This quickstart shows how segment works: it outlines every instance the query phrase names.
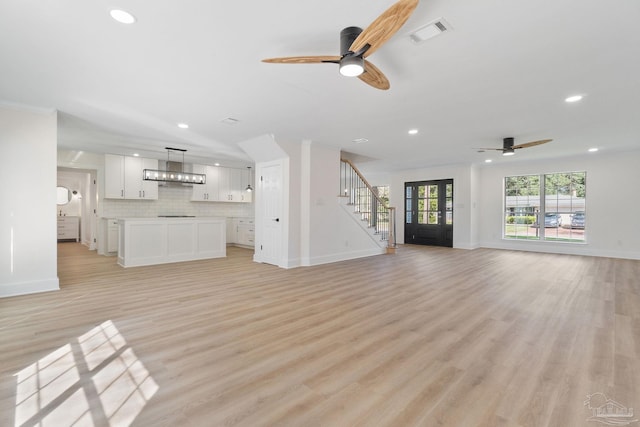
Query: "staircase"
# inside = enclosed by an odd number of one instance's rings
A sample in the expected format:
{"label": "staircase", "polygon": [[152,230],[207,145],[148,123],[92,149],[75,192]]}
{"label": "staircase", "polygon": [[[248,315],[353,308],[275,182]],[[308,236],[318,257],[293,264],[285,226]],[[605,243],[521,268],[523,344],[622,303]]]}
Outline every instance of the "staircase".
{"label": "staircase", "polygon": [[375,189],[371,186],[352,162],[346,159],[341,159],[340,176],[340,196],[358,219],[363,228],[373,237],[377,239],[386,249],[386,253],[395,253],[396,248],[395,229],[395,207],[391,207],[379,197]]}

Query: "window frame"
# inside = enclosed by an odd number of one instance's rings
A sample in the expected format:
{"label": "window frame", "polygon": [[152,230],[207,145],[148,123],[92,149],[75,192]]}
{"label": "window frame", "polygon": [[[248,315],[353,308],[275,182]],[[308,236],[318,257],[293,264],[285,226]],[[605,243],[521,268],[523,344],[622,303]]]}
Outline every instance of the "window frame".
{"label": "window frame", "polygon": [[[512,241],[546,242],[556,243],[587,244],[586,222],[587,188],[587,170],[579,171],[553,172],[547,173],[512,175],[503,177],[502,202],[502,239]],[[529,194],[530,191],[525,191],[522,197],[534,197],[534,206],[520,207],[512,203],[508,203],[508,197],[519,197],[519,189],[524,187],[510,187],[509,179],[516,179],[536,177],[538,181],[537,194]],[[556,227],[549,227],[550,231],[545,230],[545,215],[550,213],[560,215],[560,219],[567,216],[570,222],[575,212],[582,212],[585,218],[581,233],[578,228],[568,227],[570,237],[560,237],[559,232],[563,224]],[[517,228],[520,224],[516,219],[513,223],[508,221],[509,217],[522,216],[522,212],[533,213],[535,217],[534,224],[538,225],[528,227],[526,234],[518,235]],[[563,176],[569,179],[570,187],[566,194],[561,194],[557,191],[548,191],[547,184],[549,178]],[[584,186],[581,190],[582,197],[578,196],[578,188],[574,188],[574,175],[581,175],[582,184],[575,184]],[[560,201],[561,197],[569,202],[569,208],[560,209]],[[515,233],[511,235],[507,233],[507,228],[511,223],[516,228]],[[535,228],[535,235],[528,235],[528,228]],[[524,224],[530,224],[531,219],[525,215]],[[574,233],[581,234],[582,238],[573,238]],[[521,215],[509,215],[510,212],[519,212]],[[549,211],[549,203],[554,207]],[[507,191],[517,193],[509,195]],[[536,198],[538,203],[535,207]],[[531,190],[531,186],[526,189]]]}

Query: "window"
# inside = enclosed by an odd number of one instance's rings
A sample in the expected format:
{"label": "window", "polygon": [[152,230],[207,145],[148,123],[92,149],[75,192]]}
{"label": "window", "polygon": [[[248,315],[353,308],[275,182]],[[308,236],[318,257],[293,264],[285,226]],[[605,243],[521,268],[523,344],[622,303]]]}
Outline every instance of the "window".
{"label": "window", "polygon": [[445,220],[447,225],[453,225],[453,183],[447,183],[446,185],[445,204],[445,208],[446,216]]}
{"label": "window", "polygon": [[514,239],[577,242],[585,242],[585,231],[586,172],[568,172],[552,174],[515,176],[505,178],[505,210],[504,239]]}

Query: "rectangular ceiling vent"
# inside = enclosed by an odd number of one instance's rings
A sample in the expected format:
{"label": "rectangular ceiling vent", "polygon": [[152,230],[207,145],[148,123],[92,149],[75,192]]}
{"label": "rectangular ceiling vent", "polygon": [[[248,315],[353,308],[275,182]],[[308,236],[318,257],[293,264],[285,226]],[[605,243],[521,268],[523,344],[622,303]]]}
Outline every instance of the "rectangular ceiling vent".
{"label": "rectangular ceiling vent", "polygon": [[442,34],[443,33],[451,30],[452,28],[443,18],[439,18],[425,25],[410,33],[410,39],[415,43],[421,43],[427,40]]}

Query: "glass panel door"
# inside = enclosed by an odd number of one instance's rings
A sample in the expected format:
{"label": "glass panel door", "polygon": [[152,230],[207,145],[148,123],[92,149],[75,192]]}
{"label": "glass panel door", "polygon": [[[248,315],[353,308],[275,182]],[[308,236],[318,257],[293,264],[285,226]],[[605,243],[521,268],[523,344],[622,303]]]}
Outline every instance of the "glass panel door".
{"label": "glass panel door", "polygon": [[405,243],[421,244],[452,247],[453,229],[453,180],[444,180],[426,181],[405,183]]}

